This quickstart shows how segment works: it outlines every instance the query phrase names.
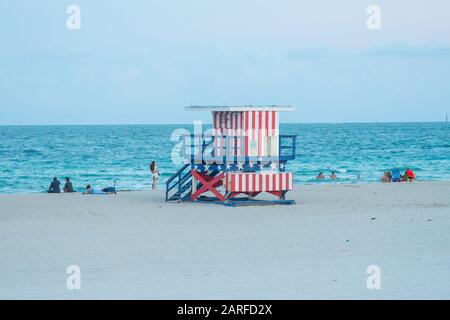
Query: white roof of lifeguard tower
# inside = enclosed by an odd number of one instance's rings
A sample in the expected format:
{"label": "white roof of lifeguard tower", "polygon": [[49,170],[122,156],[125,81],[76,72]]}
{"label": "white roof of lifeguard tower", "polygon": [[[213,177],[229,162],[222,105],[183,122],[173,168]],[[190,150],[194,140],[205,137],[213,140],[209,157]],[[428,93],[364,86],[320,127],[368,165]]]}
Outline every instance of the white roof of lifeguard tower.
{"label": "white roof of lifeguard tower", "polygon": [[267,106],[261,106],[246,105],[242,106],[186,106],[185,109],[189,111],[224,111],[229,112],[250,111],[295,111],[295,107],[291,106],[279,106],[275,105]]}

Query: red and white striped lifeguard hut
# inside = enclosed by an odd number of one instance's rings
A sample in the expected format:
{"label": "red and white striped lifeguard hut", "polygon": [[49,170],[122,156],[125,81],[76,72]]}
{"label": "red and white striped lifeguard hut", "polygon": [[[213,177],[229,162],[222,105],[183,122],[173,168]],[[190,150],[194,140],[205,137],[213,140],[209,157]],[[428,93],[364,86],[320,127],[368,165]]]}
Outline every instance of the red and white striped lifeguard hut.
{"label": "red and white striped lifeguard hut", "polygon": [[[296,135],[280,135],[279,128],[279,112],[294,111],[295,107],[287,106],[190,106],[185,108],[190,111],[207,111],[212,113],[212,128],[205,133],[184,136],[184,144],[186,159],[186,164],[166,182],[166,201],[174,200],[209,201],[230,205],[255,204],[293,204],[293,200],[286,200],[284,195],[293,188],[293,173],[286,171],[286,162],[295,158],[296,142]],[[276,196],[277,200],[259,200],[254,198],[259,194],[265,192]]]}

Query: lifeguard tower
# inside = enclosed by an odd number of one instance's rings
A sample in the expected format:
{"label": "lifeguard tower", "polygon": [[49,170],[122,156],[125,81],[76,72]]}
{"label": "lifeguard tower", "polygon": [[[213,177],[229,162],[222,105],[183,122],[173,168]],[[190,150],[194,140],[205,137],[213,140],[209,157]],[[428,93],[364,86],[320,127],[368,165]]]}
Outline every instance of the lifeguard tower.
{"label": "lifeguard tower", "polygon": [[[286,200],[286,193],[293,189],[293,173],[286,171],[286,161],[295,159],[296,145],[296,135],[279,135],[279,112],[294,111],[295,107],[287,106],[190,106],[185,109],[191,111],[207,111],[212,113],[213,123],[212,128],[206,131],[183,136],[183,154],[187,163],[166,182],[166,201],[198,201],[211,202],[234,206],[239,205],[266,204],[294,204],[293,200]],[[272,200],[262,200],[254,198],[261,193],[268,193],[277,197]]]}

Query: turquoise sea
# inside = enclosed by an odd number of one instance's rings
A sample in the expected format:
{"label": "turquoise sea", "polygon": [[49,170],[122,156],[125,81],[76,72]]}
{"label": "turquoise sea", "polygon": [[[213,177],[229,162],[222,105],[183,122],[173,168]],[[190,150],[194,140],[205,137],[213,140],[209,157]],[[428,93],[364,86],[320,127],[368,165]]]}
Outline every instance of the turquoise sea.
{"label": "turquoise sea", "polygon": [[[45,192],[53,176],[57,176],[62,183],[64,177],[69,176],[73,182],[75,188],[79,191],[88,183],[98,188],[112,185],[115,179],[119,190],[147,190],[151,188],[150,174],[148,169],[149,161],[157,160],[162,175],[160,185],[179,168],[171,162],[171,151],[175,144],[170,139],[171,133],[178,128],[185,128],[192,131],[192,126],[168,125],[119,125],[117,126],[0,126],[0,193],[16,193]],[[440,123],[375,123],[371,124],[281,124],[281,134],[298,134],[296,160],[288,162],[288,170],[294,171],[296,183],[316,182],[314,178],[322,170],[327,177],[335,170],[338,176],[338,182],[377,182],[384,171],[398,166],[403,170],[406,165],[416,172],[418,180],[450,180],[450,124]]]}

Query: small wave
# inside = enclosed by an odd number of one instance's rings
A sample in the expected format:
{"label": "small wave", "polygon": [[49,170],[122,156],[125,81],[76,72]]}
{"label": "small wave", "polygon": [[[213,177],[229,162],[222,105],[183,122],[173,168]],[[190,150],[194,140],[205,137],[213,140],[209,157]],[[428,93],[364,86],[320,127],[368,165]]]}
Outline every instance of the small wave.
{"label": "small wave", "polygon": [[24,149],[23,152],[24,154],[31,155],[42,155],[42,152],[36,149],[30,148],[28,149]]}

